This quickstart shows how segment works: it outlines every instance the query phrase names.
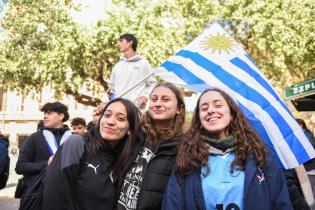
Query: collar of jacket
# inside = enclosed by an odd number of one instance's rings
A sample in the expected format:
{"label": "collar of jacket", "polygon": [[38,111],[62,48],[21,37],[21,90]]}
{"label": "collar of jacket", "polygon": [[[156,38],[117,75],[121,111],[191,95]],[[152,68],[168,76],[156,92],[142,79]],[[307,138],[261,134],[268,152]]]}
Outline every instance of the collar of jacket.
{"label": "collar of jacket", "polygon": [[63,125],[63,127],[61,128],[53,128],[45,127],[41,128],[41,130],[45,130],[43,129],[51,131],[53,134],[62,134],[66,131],[70,129],[69,128],[67,125]]}
{"label": "collar of jacket", "polygon": [[178,146],[182,137],[182,135],[177,135],[177,136],[167,139],[166,139],[161,142],[157,143],[157,146],[155,154],[158,155],[173,155],[177,154],[178,150]]}
{"label": "collar of jacket", "polygon": [[136,54],[132,57],[128,58],[124,57],[124,56],[120,58],[120,61],[133,62],[135,62],[141,60],[142,58],[140,55]]}
{"label": "collar of jacket", "polygon": [[236,148],[232,147],[234,148],[230,148],[224,151],[224,152],[221,150],[214,147],[210,145],[209,146],[208,150],[210,154],[215,155],[224,155],[234,150]]}
{"label": "collar of jacket", "polygon": [[127,136],[125,137],[121,140],[120,140],[118,144],[112,148],[110,147],[109,147],[112,151],[115,158],[118,158],[120,155],[125,145],[128,140],[128,137]]}
{"label": "collar of jacket", "polygon": [[67,125],[63,125],[63,127],[61,128],[49,128],[45,127],[41,128],[41,132],[43,132],[43,130],[47,130],[52,132],[59,145],[62,138],[62,137],[67,130],[69,130],[69,127]]}

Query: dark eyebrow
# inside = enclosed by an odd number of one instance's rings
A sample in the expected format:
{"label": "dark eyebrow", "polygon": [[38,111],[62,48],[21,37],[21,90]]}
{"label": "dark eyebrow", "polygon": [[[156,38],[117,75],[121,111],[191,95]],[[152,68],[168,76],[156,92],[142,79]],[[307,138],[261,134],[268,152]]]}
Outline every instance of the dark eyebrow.
{"label": "dark eyebrow", "polygon": [[201,107],[209,104],[205,103],[207,102],[204,103],[199,105],[199,107]]}
{"label": "dark eyebrow", "polygon": [[[120,112],[119,113],[118,111],[118,115],[128,116],[124,113]],[[104,113],[108,112],[112,113],[112,110],[108,109],[107,110],[106,109]]]}
{"label": "dark eyebrow", "polygon": [[[215,99],[217,100],[213,100],[212,103],[223,102],[223,100],[221,99]],[[203,102],[205,103],[199,105],[199,107],[206,105],[207,105],[207,102]]]}
{"label": "dark eyebrow", "polygon": [[[166,95],[159,96],[162,98],[166,98],[164,97],[170,98],[172,96],[167,95]],[[157,95],[151,95],[150,98],[155,97],[159,97]]]}
{"label": "dark eyebrow", "polygon": [[218,100],[214,100],[213,103],[222,102],[224,101],[221,99],[216,99]]}
{"label": "dark eyebrow", "polygon": [[127,117],[127,115],[123,113],[120,113],[119,111],[118,115],[123,115],[121,116]]}

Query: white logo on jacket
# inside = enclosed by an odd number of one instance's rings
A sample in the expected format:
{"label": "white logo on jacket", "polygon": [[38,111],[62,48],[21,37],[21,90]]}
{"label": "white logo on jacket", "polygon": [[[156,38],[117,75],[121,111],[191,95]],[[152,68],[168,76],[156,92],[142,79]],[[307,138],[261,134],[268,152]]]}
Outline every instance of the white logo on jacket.
{"label": "white logo on jacket", "polygon": [[90,163],[86,162],[87,163],[87,167],[93,168],[95,173],[96,175],[97,173],[97,169],[99,166],[100,165],[95,166]]}

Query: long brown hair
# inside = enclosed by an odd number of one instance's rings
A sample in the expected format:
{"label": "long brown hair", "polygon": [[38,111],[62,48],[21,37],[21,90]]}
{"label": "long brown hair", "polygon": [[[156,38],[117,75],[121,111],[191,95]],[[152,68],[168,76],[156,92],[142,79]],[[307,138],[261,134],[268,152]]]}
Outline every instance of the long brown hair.
{"label": "long brown hair", "polygon": [[90,132],[88,137],[87,146],[91,156],[98,156],[102,152],[111,152],[112,150],[109,145],[107,141],[101,137],[100,130],[100,121],[105,112],[110,104],[117,102],[122,103],[126,109],[129,126],[128,134],[123,137],[115,148],[120,146],[114,165],[112,169],[112,176],[114,184],[118,179],[123,168],[127,162],[139,139],[140,119],[140,112],[138,108],[129,100],[120,98],[116,98],[108,103],[105,107],[102,113],[98,123],[95,128],[95,129]]}
{"label": "long brown hair", "polygon": [[200,112],[199,107],[201,98],[206,92],[215,91],[221,94],[229,106],[232,118],[230,123],[227,128],[228,134],[233,134],[235,138],[235,148],[236,156],[231,165],[230,171],[233,171],[236,165],[238,170],[243,170],[247,159],[251,152],[254,156],[258,165],[259,166],[263,166],[266,158],[267,151],[262,141],[249,124],[242,111],[230,96],[220,89],[212,88],[204,91],[198,99],[191,125],[184,137],[179,147],[179,151],[177,157],[177,164],[180,175],[184,176],[190,173],[194,169],[200,168],[202,166],[208,167],[206,174],[209,173],[208,157],[209,155],[208,146],[200,137],[202,134],[202,127],[199,115]]}
{"label": "long brown hair", "polygon": [[154,125],[154,121],[151,117],[149,113],[149,111],[145,112],[141,118],[141,122],[143,130],[149,140],[153,142],[160,141],[171,138],[177,135],[182,134],[183,130],[183,126],[185,119],[185,105],[184,100],[182,94],[178,88],[174,85],[170,83],[161,83],[154,87],[154,88],[151,93],[158,87],[165,87],[169,89],[175,94],[177,102],[177,107],[179,111],[179,114],[176,114],[173,120],[172,126],[167,128],[160,130],[162,131],[157,132]]}

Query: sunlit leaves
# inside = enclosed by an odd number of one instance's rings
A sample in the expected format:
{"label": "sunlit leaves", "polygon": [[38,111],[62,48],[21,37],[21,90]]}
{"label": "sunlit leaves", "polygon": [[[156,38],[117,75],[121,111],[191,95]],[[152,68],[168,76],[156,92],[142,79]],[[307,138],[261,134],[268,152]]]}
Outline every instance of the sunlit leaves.
{"label": "sunlit leaves", "polygon": [[315,77],[315,5],[313,0],[295,0],[291,1],[273,0],[250,0],[235,0],[221,5],[224,10],[223,18],[230,21],[235,36],[245,45],[246,49],[269,78],[277,85],[285,86],[292,83]]}
{"label": "sunlit leaves", "polygon": [[236,39],[243,44],[244,48],[267,76],[277,87],[315,77],[315,5],[313,0],[294,0],[290,1],[272,0],[235,0],[231,1],[177,0],[113,0],[112,6],[108,11],[107,18],[92,26],[84,26],[74,22],[68,12],[78,8],[71,1],[49,0],[34,1],[28,0],[10,0],[1,26],[4,30],[0,44],[0,84],[10,87],[24,89],[40,89],[45,85],[50,85],[55,88],[57,94],[78,92],[83,87],[92,92],[94,97],[102,97],[107,87],[107,80],[113,67],[119,59],[120,54],[116,46],[117,40],[122,33],[134,33],[139,40],[138,53],[146,57],[155,68],[201,33],[211,23],[216,21],[229,30]]}

